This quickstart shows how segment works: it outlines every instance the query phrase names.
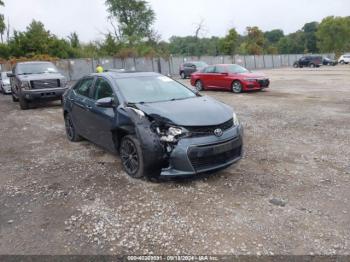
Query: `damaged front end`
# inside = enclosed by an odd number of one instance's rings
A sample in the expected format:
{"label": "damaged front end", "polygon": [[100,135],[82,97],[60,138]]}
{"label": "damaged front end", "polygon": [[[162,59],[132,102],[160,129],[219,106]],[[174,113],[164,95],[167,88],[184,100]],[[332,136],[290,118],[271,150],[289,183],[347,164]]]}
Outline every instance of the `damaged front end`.
{"label": "damaged front end", "polygon": [[171,120],[162,117],[158,115],[146,115],[145,113],[134,106],[128,106],[126,109],[134,125],[136,135],[141,144],[144,161],[147,170],[150,170],[150,173],[155,172],[156,174],[158,170],[169,167],[169,161],[172,152],[180,139],[186,135],[186,130],[173,124]]}
{"label": "damaged front end", "polygon": [[[143,157],[148,173],[157,173],[162,176],[190,176],[195,174],[217,170],[227,167],[240,160],[242,156],[243,148],[243,130],[241,125],[233,119],[219,126],[203,127],[183,127],[177,125],[169,119],[163,117],[157,114],[147,114],[140,110],[136,106],[126,108],[134,125],[136,135],[142,145]],[[215,133],[220,130],[219,134]]]}

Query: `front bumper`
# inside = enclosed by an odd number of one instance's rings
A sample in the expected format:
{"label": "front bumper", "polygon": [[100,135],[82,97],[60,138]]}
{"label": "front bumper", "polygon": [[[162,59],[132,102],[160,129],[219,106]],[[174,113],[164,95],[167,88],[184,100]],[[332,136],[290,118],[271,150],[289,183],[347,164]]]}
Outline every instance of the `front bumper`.
{"label": "front bumper", "polygon": [[23,96],[28,100],[35,100],[39,99],[48,100],[57,100],[61,99],[61,98],[64,93],[68,88],[69,87],[65,87],[61,88],[58,88],[42,89],[22,90],[22,96]]}
{"label": "front bumper", "polygon": [[241,125],[230,129],[225,132],[222,137],[217,137],[214,135],[202,137],[186,138],[181,139],[170,155],[169,163],[169,167],[162,169],[161,176],[173,177],[176,176],[190,176],[202,173],[209,172],[225,168],[237,162],[242,158],[243,152],[243,129]]}
{"label": "front bumper", "polygon": [[10,94],[11,92],[11,85],[3,85],[2,88],[5,94]]}
{"label": "front bumper", "polygon": [[260,90],[267,88],[269,88],[270,84],[270,80],[268,79],[260,79],[256,81],[243,81],[243,91],[247,91]]}

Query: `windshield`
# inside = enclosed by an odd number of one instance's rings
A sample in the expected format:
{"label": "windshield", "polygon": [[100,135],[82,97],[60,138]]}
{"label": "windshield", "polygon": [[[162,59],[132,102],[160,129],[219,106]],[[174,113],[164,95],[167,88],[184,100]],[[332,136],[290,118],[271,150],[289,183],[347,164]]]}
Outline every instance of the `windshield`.
{"label": "windshield", "polygon": [[197,95],[189,89],[177,82],[168,77],[164,76],[149,76],[145,77],[137,77],[116,79],[119,89],[126,99],[128,103],[147,103],[167,101],[176,100],[180,100],[194,97]]}
{"label": "windshield", "polygon": [[209,65],[204,62],[193,62],[193,64],[197,67],[205,67]]}
{"label": "windshield", "polygon": [[248,70],[241,66],[234,64],[230,65],[228,65],[227,68],[228,72],[231,73],[245,73],[249,72]]}
{"label": "windshield", "polygon": [[44,63],[37,63],[19,64],[17,67],[17,73],[20,74],[36,74],[53,73],[57,73],[58,71],[54,64],[46,62]]}

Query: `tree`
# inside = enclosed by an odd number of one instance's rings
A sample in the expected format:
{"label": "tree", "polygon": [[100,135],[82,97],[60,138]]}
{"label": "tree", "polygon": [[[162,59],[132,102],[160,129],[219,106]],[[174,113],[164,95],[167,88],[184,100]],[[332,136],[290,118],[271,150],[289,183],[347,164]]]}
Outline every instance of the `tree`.
{"label": "tree", "polygon": [[[5,18],[3,14],[0,14],[0,31],[1,41],[3,44],[4,40],[3,42],[3,37],[5,33],[6,29]],[[4,6],[4,2],[1,0],[0,1],[0,6]]]}
{"label": "tree", "polygon": [[267,31],[265,32],[264,35],[268,42],[272,44],[276,44],[283,36],[284,38],[284,34],[283,30],[279,29],[273,29],[275,30]]}
{"label": "tree", "polygon": [[70,44],[72,48],[80,48],[80,42],[78,34],[75,32],[71,33],[68,37],[69,41],[70,39]]}
{"label": "tree", "polygon": [[220,48],[219,48],[222,54],[229,55],[233,55],[235,52],[237,48],[238,43],[239,35],[235,29],[236,28],[231,28],[228,33],[225,37],[220,40]]}
{"label": "tree", "polygon": [[143,0],[106,0],[105,4],[106,3],[110,17],[115,19],[117,24],[114,31],[116,35],[120,39],[132,45],[150,36],[152,32],[151,27],[153,25],[155,18],[155,14],[153,10],[149,7],[147,2]]}
{"label": "tree", "polygon": [[322,20],[317,30],[316,34],[318,41],[318,46],[322,52],[335,52],[338,54],[342,52],[350,50],[350,17],[339,17],[329,16]]}
{"label": "tree", "polygon": [[319,51],[317,45],[317,40],[316,33],[318,29],[319,23],[317,22],[311,22],[305,24],[302,29],[304,33],[305,41],[305,51],[307,52],[316,53]]}
{"label": "tree", "polygon": [[100,49],[100,53],[104,56],[112,56],[116,55],[120,48],[120,46],[112,35],[111,33],[108,33],[103,43],[99,45]]}
{"label": "tree", "polygon": [[266,41],[264,35],[264,33],[256,26],[252,27],[247,27],[246,47],[245,47],[248,53],[248,54],[255,55],[259,55],[263,53],[265,42]]}

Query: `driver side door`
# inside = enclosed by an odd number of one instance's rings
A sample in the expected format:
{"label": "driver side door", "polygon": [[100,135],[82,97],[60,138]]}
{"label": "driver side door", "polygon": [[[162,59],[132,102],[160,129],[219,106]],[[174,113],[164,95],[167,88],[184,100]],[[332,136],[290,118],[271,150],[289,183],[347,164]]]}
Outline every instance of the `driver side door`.
{"label": "driver side door", "polygon": [[[110,151],[115,152],[115,148],[114,144],[112,131],[117,123],[117,117],[116,110],[118,103],[117,98],[110,82],[106,78],[102,77],[98,77],[96,80],[93,92],[93,103],[90,104],[90,118],[91,128],[89,133],[95,143],[109,150]],[[107,98],[108,97],[112,97],[114,101],[115,106],[108,108],[100,107],[96,105],[96,101],[103,98]]]}

